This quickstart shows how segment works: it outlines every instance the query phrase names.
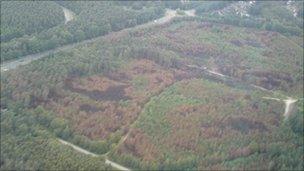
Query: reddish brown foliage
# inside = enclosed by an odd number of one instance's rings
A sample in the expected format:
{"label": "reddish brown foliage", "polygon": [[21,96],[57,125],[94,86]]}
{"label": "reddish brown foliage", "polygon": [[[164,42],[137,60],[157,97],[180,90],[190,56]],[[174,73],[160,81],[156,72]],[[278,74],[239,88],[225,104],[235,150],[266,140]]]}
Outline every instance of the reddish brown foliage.
{"label": "reddish brown foliage", "polygon": [[[141,107],[148,101],[150,97],[162,91],[166,87],[172,84],[179,78],[188,78],[191,76],[184,71],[173,69],[166,69],[149,60],[144,59],[140,60],[137,60],[119,71],[109,73],[105,76],[97,75],[79,79],[77,78],[71,78],[66,80],[64,89],[80,95],[80,96],[59,97],[54,100],[50,99],[44,106],[52,110],[59,115],[71,121],[73,126],[76,131],[91,138],[107,138],[112,133],[124,128],[125,129],[132,123],[134,122],[141,110]],[[138,89],[134,86],[133,81],[136,77],[141,77],[147,80],[147,85],[144,85],[143,89]],[[121,104],[121,100],[129,100],[125,105]],[[89,102],[82,98],[90,98]]]}
{"label": "reddish brown foliage", "polygon": [[128,137],[125,141],[123,145],[120,147],[119,151],[120,153],[124,152],[125,153],[130,153],[137,157],[141,158],[145,161],[149,161],[154,160],[159,152],[157,148],[151,142],[151,141],[148,136],[147,136],[141,131],[137,129],[133,129],[130,133]]}

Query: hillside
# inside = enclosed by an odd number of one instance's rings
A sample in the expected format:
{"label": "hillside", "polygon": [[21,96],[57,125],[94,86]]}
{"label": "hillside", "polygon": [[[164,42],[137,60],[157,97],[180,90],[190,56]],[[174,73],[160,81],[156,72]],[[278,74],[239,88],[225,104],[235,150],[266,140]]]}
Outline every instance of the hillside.
{"label": "hillside", "polygon": [[[54,51],[29,62],[1,72],[1,170],[20,169],[43,169],[62,170],[66,169],[87,170],[102,170],[123,168],[147,170],[303,170],[303,164],[303,59],[303,44],[298,40],[303,40],[303,34],[293,30],[302,29],[296,22],[303,22],[301,3],[296,10],[297,14],[280,12],[285,5],[281,2],[247,4],[226,2],[202,2],[176,3],[168,1],[162,2],[121,2],[103,1],[97,2],[65,1],[54,3],[72,11],[75,18],[66,23],[64,22],[46,31],[52,35],[52,30],[59,30],[70,36],[60,39],[59,43],[54,42],[54,47],[62,47],[75,42],[79,43]],[[42,45],[50,40],[47,35],[43,31],[34,34],[37,39],[41,35],[47,36],[37,44]],[[285,30],[270,29],[265,26],[280,22]],[[246,21],[253,21],[253,25],[243,25]],[[228,16],[233,16],[236,23],[232,23]],[[262,25],[257,27],[256,22],[263,21]],[[290,14],[294,19],[283,18]],[[93,39],[86,42],[81,42],[86,39]],[[6,58],[1,54],[1,61]],[[9,41],[19,41],[18,38]],[[6,42],[0,45],[6,46]]]}

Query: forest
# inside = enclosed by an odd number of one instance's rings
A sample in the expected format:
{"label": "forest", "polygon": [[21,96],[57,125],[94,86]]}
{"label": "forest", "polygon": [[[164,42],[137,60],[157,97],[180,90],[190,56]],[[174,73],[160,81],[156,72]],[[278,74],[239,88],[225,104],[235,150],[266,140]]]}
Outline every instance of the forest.
{"label": "forest", "polygon": [[[98,170],[111,170],[113,169],[102,162],[104,159],[100,157],[100,158],[89,157],[84,154],[80,154],[68,147],[63,146],[57,142],[53,135],[44,126],[41,120],[37,115],[24,111],[17,107],[9,111],[1,112],[1,170],[17,170],[21,169],[30,170],[43,170],[47,169],[52,170],[63,170],[67,169],[76,170],[91,170],[89,169]],[[53,125],[57,124],[52,122]]]}
{"label": "forest", "polygon": [[[41,22],[30,16],[38,14],[30,9],[37,7],[32,7],[30,3],[37,5],[37,3],[28,1],[30,2],[17,2],[6,2],[10,8],[3,7],[7,10],[11,12],[17,9],[28,10],[29,15],[19,19],[15,16],[12,18],[9,12],[4,11],[2,17],[4,21],[4,25],[0,28],[8,33],[3,35],[3,39],[10,40],[8,37],[17,38],[12,40],[1,43],[1,61],[9,60],[55,48],[64,45],[104,35],[112,31],[116,31],[150,21],[164,14],[164,8],[155,5],[141,10],[134,10],[131,8],[126,8],[123,6],[112,4],[115,2],[107,1],[100,1],[82,2],[84,1],[72,2],[67,1],[55,3],[50,1],[51,5],[44,4],[44,1],[37,9],[42,8],[47,5],[47,8],[54,7],[54,12],[58,11],[58,14],[51,17],[48,17],[49,13],[47,10],[41,10],[48,14],[48,15],[42,14],[45,18],[41,18]],[[65,24],[62,12],[58,4],[74,10],[77,15],[76,19]],[[38,29],[43,26],[46,17],[49,27],[44,27],[39,30]],[[25,29],[16,32],[9,34],[15,29]],[[10,23],[17,23],[20,25],[10,26]],[[28,22],[27,19],[32,19],[34,23]],[[24,26],[29,24],[28,29]],[[28,24],[25,25],[21,22],[25,22]],[[32,27],[36,25],[39,25],[39,27]],[[37,30],[29,30],[34,28]],[[12,37],[14,33],[16,36]]]}
{"label": "forest", "polygon": [[[1,27],[2,32],[1,41],[6,42],[1,44],[1,60],[3,61],[21,57],[27,55],[36,53],[55,48],[63,45],[88,39],[107,34],[112,31],[116,31],[144,23],[158,18],[164,14],[165,8],[195,9],[198,15],[194,19],[199,20],[216,22],[235,25],[245,27],[252,27],[274,31],[293,36],[301,36],[303,27],[303,19],[299,17],[296,18],[279,3],[275,4],[264,2],[257,2],[256,5],[249,10],[250,17],[239,16],[229,12],[223,16],[211,11],[219,11],[230,5],[231,2],[220,1],[210,2],[192,2],[188,4],[184,4],[178,1],[168,1],[152,3],[151,1],[143,2],[127,1],[129,2],[117,1],[93,1],[87,2],[83,1],[71,2],[66,1],[33,3],[29,1],[24,3],[12,2],[5,2],[3,6],[3,15],[1,15],[4,24]],[[63,17],[60,5],[69,8],[77,14],[76,19],[66,24],[63,21]],[[19,14],[15,15],[9,14],[13,11],[18,11],[19,8],[21,13],[24,9],[28,15]],[[38,13],[31,10],[33,8],[42,13],[36,16],[40,16],[40,20],[30,16]],[[55,11],[49,18],[49,10]],[[303,12],[298,15],[303,17]],[[44,19],[49,20],[46,23]],[[303,11],[303,7],[299,11]],[[33,21],[26,21],[29,19]]]}
{"label": "forest", "polygon": [[[1,151],[0,170],[118,170],[105,162],[108,160],[132,170],[303,170],[303,79],[303,32],[303,3],[293,2],[298,11],[296,17],[283,2],[256,2],[252,5],[229,1],[192,1],[188,2],[172,1],[44,1],[38,2],[1,2],[1,17],[8,21],[1,27],[1,63],[5,66],[5,61],[86,40],[98,37],[89,43],[79,44],[6,71],[1,70],[1,104]],[[169,8],[178,15],[161,24],[134,28],[132,27],[163,17]],[[75,14],[74,19],[66,23],[62,8],[70,9]],[[60,140],[68,142],[96,155],[95,157],[64,144]],[[21,23],[28,20],[33,25],[42,26],[36,29]],[[190,8],[195,10],[195,16],[185,15]],[[20,28],[15,32],[2,31],[11,28]],[[20,17],[13,11],[20,8]],[[42,16],[33,16],[38,9]],[[51,15],[46,11],[55,9]],[[42,25],[46,20],[50,20],[47,25]],[[234,12],[240,10],[244,15]]]}
{"label": "forest", "polygon": [[40,1],[36,2],[30,1],[24,2],[16,1],[12,2],[8,1],[2,1],[1,4],[1,42],[7,42],[15,38],[18,38],[27,35],[40,32],[46,29],[48,29],[63,23],[64,19],[62,10],[58,4],[47,1]]}

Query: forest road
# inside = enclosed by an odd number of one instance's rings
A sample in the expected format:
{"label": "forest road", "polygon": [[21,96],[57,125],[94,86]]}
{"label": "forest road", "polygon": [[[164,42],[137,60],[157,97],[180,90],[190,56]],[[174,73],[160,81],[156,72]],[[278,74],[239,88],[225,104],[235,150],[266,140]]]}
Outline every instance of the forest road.
{"label": "forest road", "polygon": [[[271,97],[261,97],[264,99],[280,101],[283,101],[285,104],[285,111],[283,115],[286,120],[292,113],[293,112],[291,112],[294,106],[294,103],[298,101],[298,99],[290,98],[292,97],[286,97],[288,98],[284,100],[282,99]],[[214,75],[222,77],[227,77],[225,78],[231,79],[231,77],[222,74],[208,69],[207,67],[203,67],[195,65],[187,65],[187,67],[201,69],[199,70],[206,71]],[[249,85],[255,88],[264,91],[271,92],[271,90],[266,89],[262,87],[252,84]]]}
{"label": "forest road", "polygon": [[[91,155],[92,157],[96,157],[101,156],[103,155],[99,155],[88,151],[80,147],[68,142],[58,138],[58,141],[63,144],[66,145],[70,146],[71,147],[77,151],[87,155]],[[131,170],[127,168],[106,158],[105,160],[105,164],[109,165],[114,168],[118,170],[126,171],[130,171]]]}
{"label": "forest road", "polygon": [[[73,43],[61,46],[53,49],[38,53],[34,54],[27,55],[19,58],[1,63],[1,72],[4,72],[9,70],[14,69],[21,65],[25,65],[35,60],[37,60],[41,58],[46,57],[51,54],[66,50],[71,49],[77,46],[86,44],[91,43],[109,34],[104,35],[100,36],[94,38],[81,41],[82,42]],[[143,24],[128,28],[126,28],[116,32],[111,32],[108,34],[115,33],[126,31],[133,29],[139,29],[152,26],[161,25],[168,22],[174,18],[174,17],[178,16],[175,10],[167,9],[166,10],[165,16],[153,21],[148,22]],[[186,15],[189,16],[195,16],[195,11],[191,10],[187,10],[189,11],[185,11]],[[67,11],[69,17],[71,17],[70,14],[74,15],[72,14],[74,13],[67,9],[65,9],[65,16]],[[69,18],[69,19],[73,19],[73,18]],[[67,18],[66,21],[68,20]]]}

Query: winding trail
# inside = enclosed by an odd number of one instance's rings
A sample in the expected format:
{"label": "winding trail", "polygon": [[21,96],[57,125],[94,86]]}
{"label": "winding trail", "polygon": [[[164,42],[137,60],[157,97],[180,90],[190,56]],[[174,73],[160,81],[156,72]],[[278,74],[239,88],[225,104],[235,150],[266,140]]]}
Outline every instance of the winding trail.
{"label": "winding trail", "polygon": [[[55,53],[66,50],[71,49],[77,46],[86,44],[91,43],[97,40],[110,34],[116,34],[121,32],[128,31],[136,29],[140,29],[153,26],[160,25],[164,24],[170,21],[175,17],[180,17],[176,12],[175,10],[167,9],[166,10],[165,16],[153,21],[148,22],[143,24],[132,27],[126,28],[116,32],[111,32],[108,34],[85,40],[80,42],[69,44],[39,53],[27,55],[19,58],[20,59],[15,59],[1,63],[1,72],[4,72],[9,70],[14,69],[21,65],[25,65],[31,62]],[[189,11],[185,11],[186,15],[192,16],[192,14],[195,15],[195,11],[191,10],[187,10]]]}
{"label": "winding trail", "polygon": [[[68,142],[58,138],[58,141],[63,144],[66,145],[67,145],[71,147],[77,151],[87,155],[91,155],[92,157],[105,156],[103,155],[99,155],[88,151],[80,147]],[[126,171],[130,171],[131,170],[117,163],[112,161],[107,158],[105,160],[105,164],[109,165],[114,168],[118,170]]]}
{"label": "winding trail", "polygon": [[105,163],[119,170],[125,171],[129,171],[131,170],[127,168],[118,164],[107,159],[106,158]]}
{"label": "winding trail", "polygon": [[213,75],[216,75],[222,77],[230,77],[228,76],[215,71],[211,70],[206,67],[203,67],[195,65],[185,65],[188,67],[203,70],[201,71],[205,71]]}
{"label": "winding trail", "polygon": [[261,97],[264,99],[273,100],[280,101],[282,100],[278,98],[268,97]]}

